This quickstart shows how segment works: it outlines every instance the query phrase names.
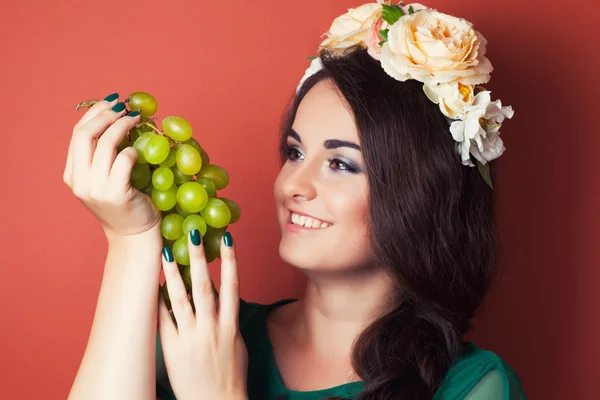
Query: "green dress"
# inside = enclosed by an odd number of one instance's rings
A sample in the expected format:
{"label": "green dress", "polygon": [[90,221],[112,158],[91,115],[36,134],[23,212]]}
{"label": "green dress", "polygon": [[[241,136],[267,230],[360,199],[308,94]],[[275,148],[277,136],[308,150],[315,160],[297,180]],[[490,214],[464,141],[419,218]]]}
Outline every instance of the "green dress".
{"label": "green dress", "polygon": [[[363,387],[363,382],[352,382],[321,390],[300,392],[288,389],[284,386],[274,358],[272,346],[268,336],[266,319],[268,312],[279,306],[295,301],[295,299],[286,299],[266,305],[241,300],[240,307],[239,327],[248,351],[248,371],[247,384],[249,400],[273,400],[281,396],[287,400],[317,400],[335,396],[356,399]],[[470,400],[517,400],[526,399],[519,379],[512,369],[495,354],[478,348],[472,343],[464,343],[462,354],[449,369],[441,386],[432,400],[465,399]],[[157,397],[162,400],[176,400],[169,384],[159,339],[157,334],[156,364],[157,368]]]}

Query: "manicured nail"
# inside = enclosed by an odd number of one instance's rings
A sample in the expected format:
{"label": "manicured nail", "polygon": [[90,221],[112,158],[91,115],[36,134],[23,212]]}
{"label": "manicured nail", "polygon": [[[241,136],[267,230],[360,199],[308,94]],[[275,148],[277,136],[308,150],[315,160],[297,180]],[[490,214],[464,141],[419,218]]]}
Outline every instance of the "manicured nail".
{"label": "manicured nail", "polygon": [[104,99],[104,101],[109,102],[111,102],[115,100],[119,97],[119,95],[118,93],[114,93],[109,95]]}
{"label": "manicured nail", "polygon": [[191,241],[194,246],[199,246],[201,242],[201,236],[198,229],[192,229],[190,233]]}
{"label": "manicured nail", "polygon": [[139,115],[140,113],[140,112],[136,110],[137,111],[132,111],[127,114],[127,116],[131,117],[135,117]]}
{"label": "manicured nail", "polygon": [[163,256],[167,262],[173,262],[174,258],[171,250],[170,247],[167,246],[163,248]]}
{"label": "manicured nail", "polygon": [[232,247],[233,243],[233,240],[230,232],[225,232],[223,236],[223,238],[224,242],[227,247]]}
{"label": "manicured nail", "polygon": [[118,113],[119,112],[123,111],[126,107],[124,102],[120,102],[111,108],[111,110]]}

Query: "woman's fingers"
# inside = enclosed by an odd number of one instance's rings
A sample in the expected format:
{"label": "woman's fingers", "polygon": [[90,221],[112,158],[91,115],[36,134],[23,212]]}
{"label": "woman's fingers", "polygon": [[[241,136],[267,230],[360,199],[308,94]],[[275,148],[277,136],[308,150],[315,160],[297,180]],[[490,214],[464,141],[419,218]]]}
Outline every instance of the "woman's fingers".
{"label": "woman's fingers", "polygon": [[231,336],[236,334],[238,329],[239,297],[239,278],[235,253],[232,236],[229,232],[225,232],[221,245],[221,284],[219,298],[219,326],[222,334]]}
{"label": "woman's fingers", "polygon": [[216,320],[216,310],[215,301],[212,283],[209,273],[206,259],[200,233],[196,228],[188,233],[188,246],[190,258],[190,272],[192,284],[192,294],[196,311],[197,324],[208,327],[212,327],[216,324],[209,322]]}
{"label": "woman's fingers", "polygon": [[75,191],[81,183],[87,181],[90,177],[88,174],[92,162],[95,149],[95,139],[99,137],[115,122],[125,114],[125,103],[118,103],[111,109],[103,112],[87,122],[75,133],[73,152],[73,171],[72,180]]}
{"label": "woman's fingers", "polygon": [[160,292],[159,293],[158,318],[158,331],[164,348],[164,343],[173,343],[178,336],[177,328],[175,326],[170,313],[166,305],[165,301]]}
{"label": "woman's fingers", "polygon": [[133,127],[139,122],[140,118],[139,114],[133,117],[126,115],[122,118],[120,118],[105,131],[98,141],[93,157],[91,167],[91,177],[93,181],[108,177],[109,175],[117,154],[117,148],[122,140]]}
{"label": "woman's fingers", "polygon": [[74,138],[77,131],[81,126],[90,120],[114,106],[118,100],[118,94],[114,92],[114,94],[107,96],[104,101],[97,102],[81,117],[74,127],[73,132],[69,146],[65,168],[63,174],[63,181],[70,187],[72,187],[73,159]]}
{"label": "woman's fingers", "polygon": [[173,312],[177,322],[178,330],[181,332],[191,328],[195,327],[195,319],[192,307],[186,291],[184,283],[170,248],[167,245],[163,250],[162,262],[167,288],[171,302]]}

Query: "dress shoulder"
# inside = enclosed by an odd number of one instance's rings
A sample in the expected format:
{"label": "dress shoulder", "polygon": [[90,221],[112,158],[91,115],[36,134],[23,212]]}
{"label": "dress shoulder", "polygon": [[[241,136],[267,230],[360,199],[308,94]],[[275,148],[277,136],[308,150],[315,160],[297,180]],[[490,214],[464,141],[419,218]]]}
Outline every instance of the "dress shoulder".
{"label": "dress shoulder", "polygon": [[465,399],[472,400],[527,400],[519,378],[509,365],[496,354],[490,351],[479,349],[474,343],[464,343],[462,354],[448,370],[442,384],[434,397],[434,400]]}

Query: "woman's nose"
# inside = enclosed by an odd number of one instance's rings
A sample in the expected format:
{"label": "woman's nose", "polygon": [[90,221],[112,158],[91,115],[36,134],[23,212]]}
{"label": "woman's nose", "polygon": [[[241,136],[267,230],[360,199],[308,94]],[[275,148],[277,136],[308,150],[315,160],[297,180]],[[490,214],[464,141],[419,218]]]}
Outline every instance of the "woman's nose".
{"label": "woman's nose", "polygon": [[289,173],[286,178],[284,186],[284,192],[286,196],[301,199],[310,200],[317,196],[316,183],[318,172],[314,171],[315,166],[311,166],[307,163],[289,169]]}

